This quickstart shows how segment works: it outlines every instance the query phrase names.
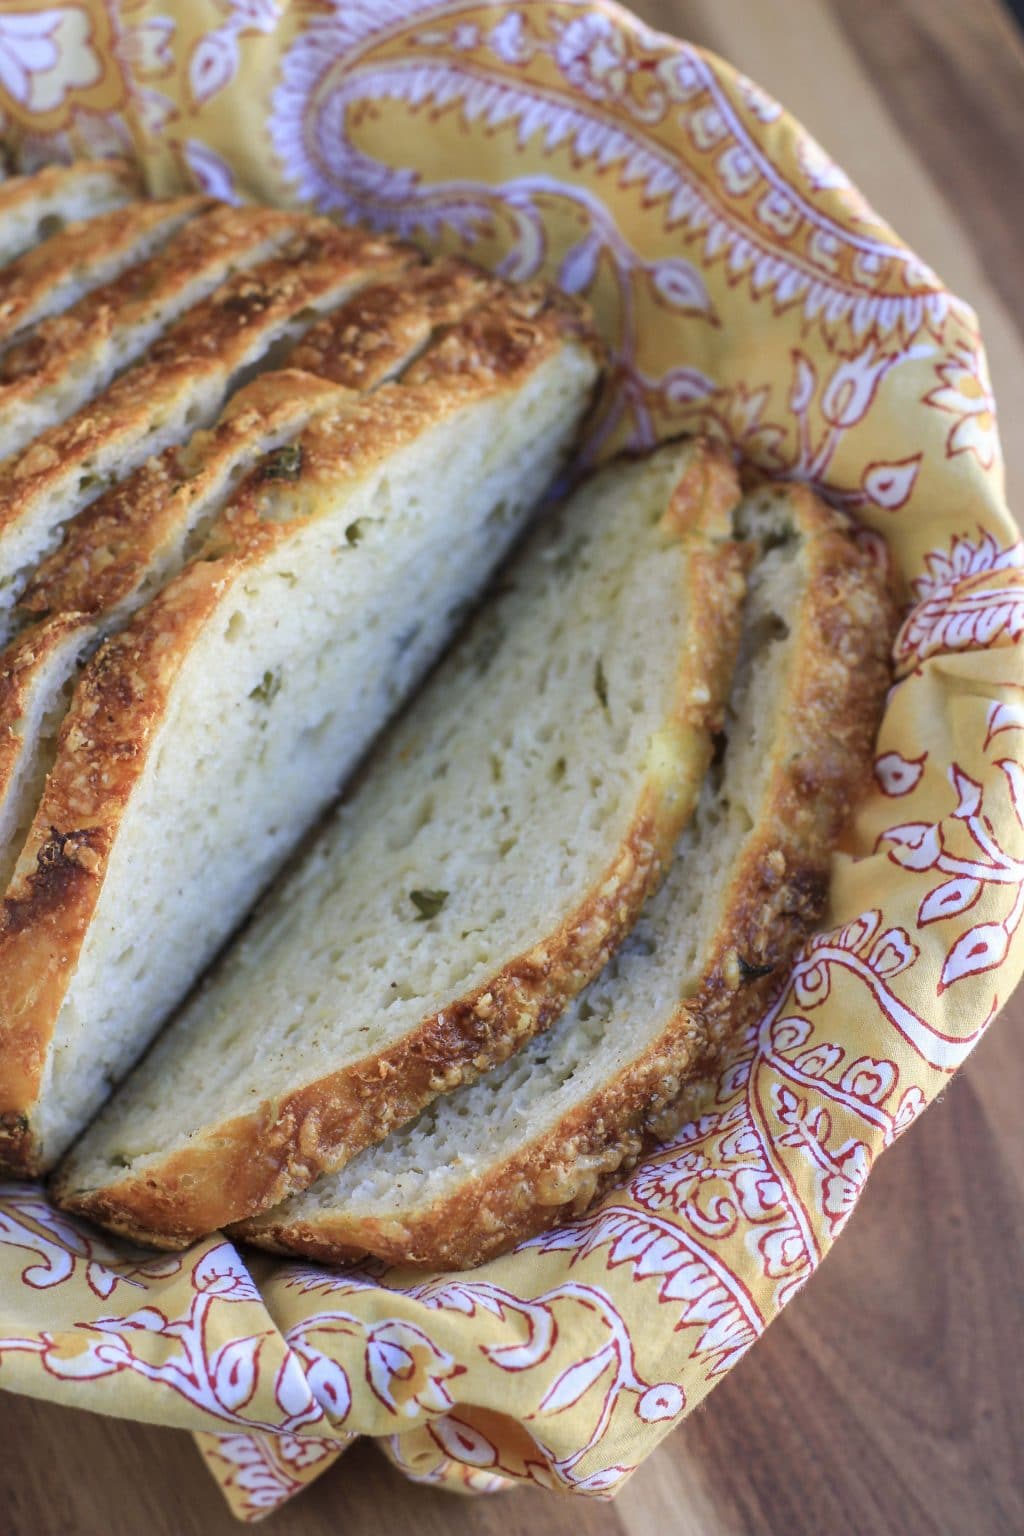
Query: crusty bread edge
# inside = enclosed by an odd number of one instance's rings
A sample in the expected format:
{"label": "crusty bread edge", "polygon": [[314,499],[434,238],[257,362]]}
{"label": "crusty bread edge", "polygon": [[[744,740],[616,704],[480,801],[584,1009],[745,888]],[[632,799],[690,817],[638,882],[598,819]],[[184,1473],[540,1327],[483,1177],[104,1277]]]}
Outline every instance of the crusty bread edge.
{"label": "crusty bread edge", "polygon": [[604,964],[633,925],[642,906],[663,875],[679,833],[692,813],[721,721],[740,637],[746,551],[729,539],[729,512],[738,499],[738,484],[730,460],[718,446],[702,444],[678,486],[664,523],[675,536],[701,540],[685,566],[690,619],[675,705],[676,754],[681,774],[647,782],[624,841],[601,877],[556,932],[506,964],[489,982],[430,1016],[393,1046],[195,1137],[183,1149],[102,1189],[76,1192],[58,1174],[54,1190],[59,1203],[113,1230],[160,1247],[183,1247],[201,1234],[267,1209],[410,1118],[440,1092],[449,1091],[505,1059],[529,1037],[549,1025]]}
{"label": "crusty bread edge", "polygon": [[[798,667],[784,749],[776,762],[767,816],[742,856],[712,957],[695,998],[679,1008],[658,1040],[620,1074],[524,1149],[443,1199],[401,1218],[348,1220],[341,1210],[307,1222],[275,1222],[273,1212],[236,1228],[234,1234],[276,1253],[298,1253],[332,1263],[373,1255],[390,1262],[432,1268],[468,1268],[582,1212],[669,1129],[663,1116],[688,1076],[712,1072],[729,1044],[756,1021],[798,946],[824,914],[832,849],[853,803],[869,779],[874,737],[891,674],[889,660],[896,619],[895,604],[877,568],[861,553],[841,522],[804,487],[792,488],[796,519],[811,552],[810,582],[795,649]],[[865,602],[875,621],[853,625],[848,615],[853,601]],[[769,963],[771,975],[751,977],[750,970]],[[825,675],[837,665],[842,669],[834,684]]]}
{"label": "crusty bread edge", "polygon": [[[291,367],[259,375],[238,393],[213,427],[196,433],[187,445],[175,445],[150,459],[91,504],[69,523],[62,543],[36,569],[19,598],[16,611],[30,620],[70,611],[88,612],[98,623],[116,621],[141,592],[161,562],[177,549],[184,549],[193,531],[191,520],[195,500],[210,480],[222,483],[224,504],[231,498],[231,487],[225,466],[250,443],[290,426],[289,417],[296,422],[295,436],[318,411],[340,406],[345,392],[340,386]],[[195,454],[184,470],[186,454]]]}

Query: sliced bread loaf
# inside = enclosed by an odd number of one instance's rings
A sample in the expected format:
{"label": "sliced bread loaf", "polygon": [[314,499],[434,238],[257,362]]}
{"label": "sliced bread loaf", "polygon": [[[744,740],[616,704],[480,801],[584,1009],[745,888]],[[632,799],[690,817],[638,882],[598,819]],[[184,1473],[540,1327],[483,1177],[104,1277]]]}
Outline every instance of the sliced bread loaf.
{"label": "sliced bread loaf", "polygon": [[[252,368],[272,358],[274,348],[292,342],[315,318],[382,270],[400,270],[412,256],[387,242],[337,228],[324,220],[309,220],[291,231],[282,251],[257,266],[236,256],[236,264],[251,268],[232,275],[150,347],[147,356],[69,419],[38,436],[30,448],[0,474],[0,613],[10,610],[36,564],[55,547],[62,525],[92,501],[104,486],[216,418],[229,390]],[[267,238],[245,225],[244,239],[266,248]],[[199,219],[181,233],[181,242],[208,221]],[[225,263],[216,262],[222,280],[227,274]],[[280,247],[279,230],[272,239]]]}
{"label": "sliced bread loaf", "polygon": [[544,1035],[477,1082],[436,1100],[415,1120],[280,1206],[238,1227],[235,1233],[265,1247],[335,1262],[370,1253],[395,1263],[458,1268],[473,1265],[582,1210],[649,1145],[688,1074],[711,1069],[723,1048],[756,1019],[801,939],[823,914],[831,852],[852,803],[869,777],[872,743],[887,683],[894,610],[876,567],[859,552],[844,526],[804,489],[761,492],[746,501],[739,520],[761,548],[751,575],[742,651],[725,723],[723,747],[666,881],[606,970]]}
{"label": "sliced bread loaf", "polygon": [[83,221],[76,221],[27,251],[0,271],[0,345],[7,346],[29,327],[74,305],[87,294],[152,256],[186,222],[211,205],[208,200],[196,196],[167,201],[139,201]]}
{"label": "sliced bread loaf", "polygon": [[125,160],[80,161],[70,166],[50,166],[32,175],[11,177],[0,183],[0,264],[9,262],[71,221],[85,219],[120,206],[141,195],[143,190],[138,169]]}
{"label": "sliced bread loaf", "polygon": [[296,442],[268,454],[235,491],[198,556],[87,665],[60,733],[56,758],[6,898],[0,933],[0,1101],[3,1159],[8,1167],[37,1171],[51,1162],[81,1128],[202,969],[447,638],[461,604],[472,596],[570,451],[599,370],[592,336],[576,308],[534,294],[532,321],[522,329],[530,294],[508,299],[522,343],[466,377],[384,386],[371,405],[335,386],[336,406],[317,417]]}
{"label": "sliced bread loaf", "polygon": [[312,327],[287,356],[288,369],[259,377],[232,397],[215,429],[197,433],[184,447],[172,446],[104,493],[69,524],[60,547],[35,570],[19,599],[18,614],[33,618],[62,611],[80,611],[102,616],[105,626],[116,625],[163,584],[194,548],[238,480],[260,457],[290,440],[338,394],[326,380],[365,392],[398,375],[431,345],[440,327],[453,325],[488,298],[503,307],[503,286],[462,261],[442,261],[433,266],[414,267],[362,289]]}
{"label": "sliced bread loaf", "polygon": [[[60,1202],[117,1229],[171,1247],[267,1205],[386,1134],[432,1098],[500,1061],[548,1023],[600,968],[634,921],[690,812],[709,758],[735,654],[743,589],[742,554],[730,538],[736,479],[724,454],[699,444],[669,446],[648,460],[610,467],[581,490],[553,523],[541,530],[394,733],[355,794],[69,1157],[56,1182]],[[439,581],[459,551],[444,540],[415,574],[424,591]],[[514,481],[499,490],[485,539],[500,540],[514,507]],[[440,366],[446,389],[466,389],[455,332]],[[450,494],[463,444],[453,436],[433,472]],[[477,448],[486,462],[495,457],[507,425],[495,419]],[[419,601],[406,609],[404,644],[415,645],[424,620]],[[354,524],[362,547],[377,536],[370,502]],[[379,391],[373,413],[391,396],[411,402],[427,384]],[[477,352],[497,322],[476,315],[470,343]],[[506,356],[514,341],[505,334],[495,350]]]}

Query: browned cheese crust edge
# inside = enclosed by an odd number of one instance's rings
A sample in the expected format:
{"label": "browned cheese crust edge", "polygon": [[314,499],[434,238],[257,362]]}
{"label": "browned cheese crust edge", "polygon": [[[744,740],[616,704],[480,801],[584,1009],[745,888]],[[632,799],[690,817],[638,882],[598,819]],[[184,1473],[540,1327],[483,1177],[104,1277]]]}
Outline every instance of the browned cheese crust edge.
{"label": "browned cheese crust edge", "polygon": [[5,342],[26,324],[25,316],[54,284],[85,264],[86,270],[99,268],[104,259],[122,251],[127,256],[144,236],[165,224],[169,239],[177,226],[211,205],[209,200],[198,196],[187,196],[169,200],[132,202],[89,219],[74,221],[36,247],[32,247],[0,271],[0,335]]}
{"label": "browned cheese crust edge", "polygon": [[456,323],[472,308],[499,295],[505,285],[464,260],[452,258],[412,268],[398,281],[374,284],[313,326],[288,357],[289,365],[359,391],[370,389],[394,374],[428,344],[435,328]]}
{"label": "browned cheese crust edge", "polygon": [[18,723],[30,706],[32,694],[38,679],[54,655],[73,634],[87,632],[88,622],[81,614],[68,612],[26,630],[8,644],[0,654],[0,798],[6,793],[24,750],[24,741],[18,730]]}

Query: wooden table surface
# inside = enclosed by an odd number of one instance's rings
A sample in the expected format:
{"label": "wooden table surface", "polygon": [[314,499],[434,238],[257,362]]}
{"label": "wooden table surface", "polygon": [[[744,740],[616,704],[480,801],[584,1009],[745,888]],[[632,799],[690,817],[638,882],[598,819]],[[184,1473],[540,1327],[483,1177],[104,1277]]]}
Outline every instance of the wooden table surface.
{"label": "wooden table surface", "polygon": [[[367,1443],[354,1448],[312,1488],[263,1527],[272,1536],[368,1536],[415,1529],[417,1536],[793,1536],[1009,1536],[1024,1531],[1024,1115],[1024,1066],[1016,1038],[1024,1018],[1024,995],[1018,995],[942,1099],[881,1163],[850,1226],[820,1274],[738,1368],[607,1506],[527,1492],[472,1503],[407,1485]],[[901,233],[980,312],[1001,407],[1011,498],[1024,507],[1024,187],[1019,167],[1024,135],[1024,42],[998,0],[644,0],[634,6],[651,23],[710,46],[740,65],[802,118]],[[0,1393],[0,1534],[12,1536],[211,1536],[238,1531],[185,1434],[107,1420]]]}

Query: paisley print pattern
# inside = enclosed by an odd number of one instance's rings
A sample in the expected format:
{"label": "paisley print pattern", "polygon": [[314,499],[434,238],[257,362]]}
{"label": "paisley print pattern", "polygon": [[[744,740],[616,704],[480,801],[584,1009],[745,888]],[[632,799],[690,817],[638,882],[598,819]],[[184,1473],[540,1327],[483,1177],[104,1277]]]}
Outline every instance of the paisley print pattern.
{"label": "paisley print pattern", "polygon": [[766,473],[805,478],[860,519],[868,548],[887,540],[908,601],[871,789],[834,869],[828,930],[810,940],[768,1010],[714,1082],[697,1085],[677,1135],[585,1217],[467,1275],[420,1277],[372,1263],[345,1273],[261,1260],[258,1283],[235,1248],[217,1236],[174,1258],[136,1252],[54,1212],[37,1186],[0,1190],[0,1387],[191,1428],[237,1514],[256,1520],[315,1478],[355,1434],[373,1434],[409,1478],[481,1493],[519,1481],[604,1499],[746,1351],[818,1265],[853,1210],[876,1159],[940,1091],[1008,997],[1024,965],[1024,554],[1004,505],[995,408],[974,315],[876,216],[829,157],[754,83],[698,49],[655,35],[615,6],[552,0],[470,4],[465,0],[60,0],[46,7],[10,0],[0,16],[0,119],[9,157],[24,167],[81,154],[137,153],[155,191],[195,185],[220,196],[312,205],[442,250],[458,250],[517,279],[543,274],[591,300],[614,350],[613,375],[586,453],[592,458],[685,429],[710,430]]}

